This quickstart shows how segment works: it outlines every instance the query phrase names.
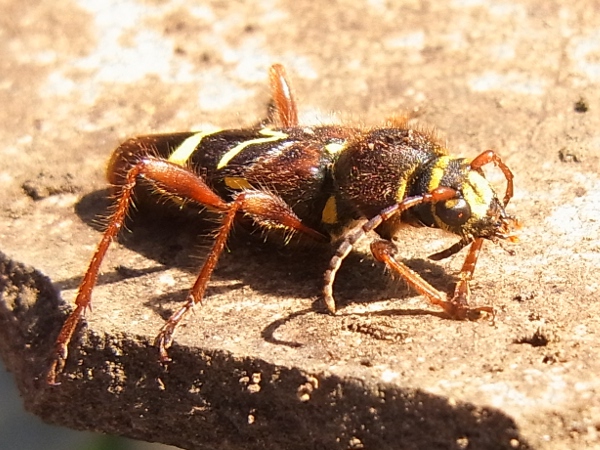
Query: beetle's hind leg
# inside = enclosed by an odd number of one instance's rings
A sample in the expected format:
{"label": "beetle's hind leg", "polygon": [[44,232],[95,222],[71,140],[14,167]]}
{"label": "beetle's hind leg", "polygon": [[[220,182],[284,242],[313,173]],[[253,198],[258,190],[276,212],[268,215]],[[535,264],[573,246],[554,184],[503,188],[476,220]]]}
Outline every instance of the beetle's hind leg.
{"label": "beetle's hind leg", "polygon": [[112,242],[123,227],[126,216],[132,205],[134,191],[140,179],[146,180],[155,186],[161,193],[209,207],[224,214],[222,224],[212,249],[198,276],[196,281],[187,298],[186,304],[167,321],[156,340],[159,345],[161,359],[168,360],[166,350],[170,344],[174,330],[193,305],[201,301],[207,284],[221,254],[235,218],[238,212],[247,214],[263,227],[277,227],[306,234],[316,239],[324,239],[320,233],[304,225],[284,201],[274,194],[258,190],[246,190],[238,194],[233,201],[227,202],[211,189],[201,177],[184,167],[156,157],[144,156],[127,170],[116,195],[116,207],[79,287],[75,303],[75,309],[69,314],[60,331],[56,340],[53,358],[47,377],[48,384],[56,384],[57,375],[62,371],[68,355],[68,347],[76,329],[87,309],[91,307],[92,292],[97,280],[101,264]]}
{"label": "beetle's hind leg", "polygon": [[97,280],[101,264],[112,242],[123,227],[127,215],[133,203],[133,194],[140,178],[152,182],[164,192],[174,196],[195,201],[199,204],[223,211],[228,210],[228,204],[207,186],[201,178],[183,167],[155,157],[146,156],[141,158],[127,170],[118,187],[115,209],[109,220],[108,225],[98,245],[85,274],[79,286],[74,308],[65,321],[57,337],[52,362],[47,377],[48,384],[56,384],[56,377],[62,371],[68,355],[68,348],[78,324],[80,323],[87,309],[91,308],[92,292]]}

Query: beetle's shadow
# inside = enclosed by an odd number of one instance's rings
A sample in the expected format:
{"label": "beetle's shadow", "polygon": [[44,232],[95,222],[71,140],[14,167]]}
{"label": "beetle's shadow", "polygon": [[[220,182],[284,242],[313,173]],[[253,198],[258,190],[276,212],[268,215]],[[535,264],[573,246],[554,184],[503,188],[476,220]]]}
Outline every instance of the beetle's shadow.
{"label": "beetle's shadow", "polygon": [[[232,282],[209,286],[206,297],[248,285],[264,295],[310,298],[314,300],[313,310],[324,311],[321,293],[324,273],[335,250],[333,246],[322,244],[289,244],[267,241],[257,232],[253,233],[241,226],[237,226],[228,241],[227,248],[222,254],[211,280]],[[126,223],[127,230],[119,235],[119,243],[151,260],[158,262],[159,266],[144,270],[125,265],[112,268],[103,267],[97,284],[106,284],[176,267],[194,274],[198,272],[213,243],[212,237],[218,228],[218,216],[191,210],[184,211],[173,205],[142,205],[138,206]],[[375,262],[371,256],[352,251],[345,259],[336,277],[334,293],[338,307],[353,303],[393,298],[401,300],[416,295],[401,281],[390,282],[390,277],[381,263]],[[103,232],[108,222],[113,202],[107,189],[87,194],[76,204],[75,211],[81,220],[99,232]],[[448,292],[457,280],[438,265],[424,259],[402,260],[437,289]],[[161,308],[165,303],[183,301],[190,285],[148,300],[146,303],[166,319],[172,313]],[[77,288],[80,278],[62,281],[58,288]]]}

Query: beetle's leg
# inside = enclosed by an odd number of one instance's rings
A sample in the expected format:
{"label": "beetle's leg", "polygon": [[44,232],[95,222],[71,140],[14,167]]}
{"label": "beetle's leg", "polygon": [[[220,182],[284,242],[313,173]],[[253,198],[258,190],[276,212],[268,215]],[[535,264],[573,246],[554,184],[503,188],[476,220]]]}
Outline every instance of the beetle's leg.
{"label": "beetle's leg", "polygon": [[447,258],[457,253],[472,242],[464,239],[460,240],[450,247],[444,250],[428,256],[428,258],[437,261]]}
{"label": "beetle's leg", "polygon": [[239,195],[234,202],[228,203],[215,193],[200,177],[183,167],[154,157],[146,156],[128,170],[118,193],[116,207],[80,285],[75,302],[75,307],[64,323],[56,340],[53,360],[46,379],[49,384],[55,384],[57,374],[61,372],[68,355],[68,347],[77,326],[84,315],[86,310],[91,307],[91,294],[97,280],[101,264],[111,243],[123,226],[127,214],[132,204],[134,190],[140,178],[148,181],[163,193],[198,203],[226,213],[221,232],[219,236],[224,243],[217,241],[191,293],[203,293],[202,283],[206,284],[224,244],[231,226],[229,222],[238,210],[243,210],[258,221],[263,220],[266,227],[270,221],[290,231],[298,231],[317,239],[324,239],[321,234],[305,225],[279,197],[259,191],[250,191]]}
{"label": "beetle's leg", "polygon": [[397,247],[393,242],[386,240],[378,240],[371,243],[371,251],[375,259],[384,263],[390,268],[400,275],[409,285],[419,293],[427,298],[432,303],[441,306],[446,310],[446,306],[447,302],[445,296],[427,282],[417,273],[404,264],[398,261],[395,257],[397,253]]}
{"label": "beetle's leg", "polygon": [[269,74],[272,101],[274,106],[276,117],[279,126],[286,127],[294,127],[298,126],[298,116],[296,103],[292,89],[287,74],[283,65],[279,64],[275,64],[270,67]]}
{"label": "beetle's leg", "polygon": [[232,227],[236,215],[240,210],[243,204],[244,199],[244,195],[242,192],[230,206],[224,218],[212,248],[206,259],[194,284],[187,296],[184,306],[170,316],[166,323],[162,327],[153,344],[158,347],[161,361],[165,362],[170,360],[167,353],[167,349],[171,344],[174,332],[176,327],[192,308],[197,303],[201,303],[209,280],[223,250]]}
{"label": "beetle's leg", "polygon": [[200,204],[219,210],[227,210],[227,203],[216,194],[199,178],[191,172],[177,165],[152,157],[145,157],[128,170],[118,193],[116,207],[109,220],[108,226],[93,256],[79,287],[75,303],[75,308],[67,318],[62,327],[56,340],[53,360],[47,378],[48,384],[56,384],[56,374],[61,372],[68,355],[68,346],[75,330],[84,315],[87,308],[91,307],[91,294],[96,283],[100,267],[110,244],[122,228],[133,199],[133,192],[138,181],[138,177],[151,181],[173,195],[193,200]]}
{"label": "beetle's leg", "polygon": [[490,306],[469,307],[468,305],[470,298],[470,290],[469,283],[472,279],[477,261],[484,239],[478,238],[473,241],[470,247],[462,267],[460,274],[460,279],[456,285],[454,295],[449,301],[458,311],[465,310],[466,316],[457,318],[466,318],[470,320],[477,319],[482,311],[494,317],[495,313],[494,308]]}
{"label": "beetle's leg", "polygon": [[362,221],[359,225],[347,232],[336,252],[330,261],[329,267],[326,271],[324,277],[324,285],[323,290],[324,300],[330,313],[335,314],[336,310],[335,301],[333,297],[333,285],[335,276],[343,261],[350,252],[355,244],[362,239],[371,231],[375,229],[385,221],[396,215],[401,213],[421,203],[432,203],[447,200],[456,196],[456,191],[447,187],[439,187],[430,193],[404,199],[401,203],[395,204],[385,209],[369,220]]}
{"label": "beetle's leg", "polygon": [[484,306],[471,308],[468,304],[470,293],[469,282],[472,278],[475,265],[483,239],[476,239],[473,243],[461,271],[461,280],[456,284],[454,296],[447,301],[446,296],[432,286],[414,271],[396,259],[397,248],[392,242],[385,240],[379,240],[371,243],[371,250],[375,258],[380,261],[400,275],[411,287],[424,296],[433,304],[440,306],[451,318],[459,320],[472,320],[478,318],[482,311],[494,315],[494,309],[489,306]]}
{"label": "beetle's leg", "polygon": [[211,275],[215,268],[219,257],[223,250],[237,213],[243,213],[251,217],[257,225],[267,228],[280,228],[290,231],[298,231],[318,240],[327,239],[317,231],[305,226],[284,201],[274,194],[258,190],[246,190],[238,194],[225,215],[213,246],[195,282],[186,299],[185,304],[168,319],[161,329],[155,340],[155,345],[159,348],[160,358],[163,363],[170,360],[167,351],[172,342],[175,329],[192,308],[196,304],[201,302]]}

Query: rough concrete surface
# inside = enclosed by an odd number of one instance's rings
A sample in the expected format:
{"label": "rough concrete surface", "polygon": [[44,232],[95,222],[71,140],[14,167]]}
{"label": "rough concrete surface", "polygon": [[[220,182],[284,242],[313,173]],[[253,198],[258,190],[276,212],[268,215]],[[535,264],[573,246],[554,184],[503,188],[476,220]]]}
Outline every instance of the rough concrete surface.
{"label": "rough concrete surface", "polygon": [[[592,1],[342,1],[323,3],[304,1],[95,1],[19,2],[5,0],[1,4],[0,175],[0,350],[6,366],[13,372],[27,408],[48,422],[197,449],[483,449],[516,448],[551,449],[600,448],[600,324],[598,306],[600,247],[600,14]],[[323,315],[318,292],[332,249],[279,248],[237,231],[210,284],[207,301],[178,332],[168,368],[161,367],[151,341],[164,320],[181,303],[208,246],[211,223],[139,216],[126,236],[109,251],[94,297],[94,308],[77,335],[60,387],[46,387],[43,380],[51,347],[99,236],[108,203],[103,171],[111,150],[129,135],[203,128],[249,126],[264,117],[268,100],[267,69],[273,61],[285,64],[292,75],[304,122],[346,120],[374,126],[395,112],[416,111],[424,123],[434,125],[456,154],[473,157],[486,148],[495,148],[515,173],[515,196],[508,209],[524,223],[519,245],[485,245],[472,287],[476,304],[494,304],[498,311],[495,323],[450,321],[397,280],[393,282],[362,248],[352,254],[340,272],[335,288],[341,315]],[[454,241],[430,230],[415,230],[398,237],[405,259],[441,290],[451,289],[465,252],[444,263],[431,263],[425,257]],[[492,170],[490,177],[502,187],[502,176]]]}

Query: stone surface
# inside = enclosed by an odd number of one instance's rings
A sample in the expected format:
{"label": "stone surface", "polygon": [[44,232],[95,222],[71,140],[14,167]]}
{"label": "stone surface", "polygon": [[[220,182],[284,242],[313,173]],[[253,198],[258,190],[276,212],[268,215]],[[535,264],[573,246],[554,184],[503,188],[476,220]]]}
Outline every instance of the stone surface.
{"label": "stone surface", "polygon": [[[27,407],[49,422],[193,448],[594,448],[600,444],[598,269],[600,257],[600,146],[598,14],[589,2],[337,2],[322,8],[311,2],[86,2],[59,1],[51,4],[4,2],[0,98],[0,156],[0,249],[6,256],[1,260],[0,349],[6,365],[14,374]],[[164,320],[181,302],[209,245],[210,223],[141,216],[132,226],[133,232],[111,249],[94,295],[94,308],[73,349],[60,387],[46,387],[40,379],[61,321],[99,237],[108,203],[103,175],[105,161],[119,142],[131,135],[201,128],[249,126],[264,117],[268,98],[267,69],[273,61],[285,64],[293,78],[304,123],[338,120],[376,125],[394,113],[417,110],[423,123],[434,125],[456,154],[473,157],[486,148],[495,148],[515,173],[516,192],[509,208],[525,224],[514,256],[494,244],[485,246],[474,280],[474,301],[499,308],[495,324],[449,321],[398,282],[392,282],[362,247],[349,257],[335,286],[342,313],[336,318],[320,313],[319,289],[331,249],[283,249],[237,232],[210,285],[207,301],[177,334],[168,369],[159,366],[151,341]],[[460,255],[439,265],[424,258],[453,240],[427,230],[412,230],[398,237],[406,259],[440,289],[450,289],[462,261]],[[493,171],[489,176],[501,186],[502,176]]]}

